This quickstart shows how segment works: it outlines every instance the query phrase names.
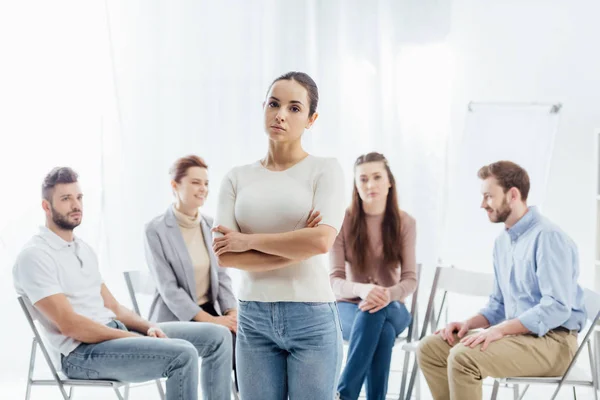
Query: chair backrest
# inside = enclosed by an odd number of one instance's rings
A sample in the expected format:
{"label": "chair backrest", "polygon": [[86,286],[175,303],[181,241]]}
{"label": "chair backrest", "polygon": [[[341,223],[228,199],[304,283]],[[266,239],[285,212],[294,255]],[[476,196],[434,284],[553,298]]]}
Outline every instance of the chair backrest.
{"label": "chair backrest", "polygon": [[435,299],[438,291],[443,291],[443,298],[439,313],[441,314],[446,298],[447,293],[452,293],[476,297],[486,297],[490,295],[493,289],[494,275],[491,273],[483,273],[459,269],[451,266],[441,266],[437,265],[436,271],[431,290],[420,338],[424,338],[427,333],[427,328],[430,323],[435,330],[439,319],[434,316]]}
{"label": "chair backrest", "polygon": [[[437,285],[437,290],[442,290],[453,293],[470,296],[487,297],[492,293],[494,276],[490,273],[486,273],[463,270],[459,268],[438,266]],[[434,279],[434,285],[436,284]]]}
{"label": "chair backrest", "polygon": [[[39,346],[48,365],[55,380],[60,381],[60,378],[50,355],[39,332],[35,323],[37,321],[48,323],[52,323],[38,312],[28,298],[24,296],[19,296],[18,299],[20,305],[27,320],[34,335],[34,340]],[[35,344],[32,349],[32,352],[35,351]],[[31,359],[34,359],[33,354]]]}
{"label": "chair backrest", "polygon": [[419,289],[421,278],[422,264],[416,264],[417,286],[412,296],[410,312],[411,316],[411,322],[408,328],[407,339],[409,343],[418,330],[418,301]]}
{"label": "chair backrest", "polygon": [[589,289],[584,289],[584,303],[586,308],[587,320],[591,323],[583,338],[572,360],[564,374],[561,380],[560,387],[564,381],[568,379],[571,371],[575,365],[580,355],[584,350],[587,344],[589,352],[590,367],[592,375],[592,382],[594,386],[597,385],[597,373],[596,368],[597,364],[597,360],[595,360],[590,342],[591,336],[594,332],[596,326],[600,320],[600,294]]}
{"label": "chair backrest", "polygon": [[153,278],[147,271],[133,270],[131,271],[126,271],[123,273],[132,304],[135,312],[139,315],[141,314],[137,300],[137,294],[149,295],[151,296],[155,294],[156,290],[156,286]]}
{"label": "chair backrest", "polygon": [[586,310],[587,315],[587,319],[593,324],[597,323],[600,318],[600,294],[592,290],[588,289],[584,289],[584,302]]}

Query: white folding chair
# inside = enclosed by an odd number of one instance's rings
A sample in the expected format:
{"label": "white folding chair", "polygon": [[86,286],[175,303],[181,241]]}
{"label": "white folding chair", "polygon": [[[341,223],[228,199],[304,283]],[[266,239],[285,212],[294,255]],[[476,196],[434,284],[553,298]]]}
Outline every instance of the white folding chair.
{"label": "white folding chair", "polygon": [[[119,400],[127,400],[129,392],[129,385],[124,382],[109,380],[84,380],[63,378],[63,374],[57,371],[40,334],[35,323],[35,322],[44,317],[35,309],[27,297],[19,296],[18,300],[25,316],[29,323],[34,335],[32,345],[26,391],[26,400],[29,400],[31,396],[31,390],[33,386],[57,386],[59,389],[64,400],[72,400],[74,397],[74,387],[88,387],[109,388],[113,389]],[[38,346],[41,351],[52,375],[52,379],[34,379],[35,362]],[[119,392],[122,386],[124,389],[124,393]],[[65,387],[69,387],[69,392],[65,391]]]}
{"label": "white folding chair", "polygon": [[[134,310],[138,315],[142,315],[140,311],[139,304],[137,300],[137,295],[139,294],[151,296],[154,296],[156,292],[156,286],[153,278],[148,272],[137,270],[130,271],[126,271],[123,273]],[[232,377],[232,393],[235,400],[239,400],[239,395],[236,388],[235,379]],[[156,383],[162,400],[165,400],[164,392],[160,380],[157,380]]]}
{"label": "white folding chair", "polygon": [[[421,263],[416,265],[417,283],[417,287],[415,291],[411,296],[411,303],[409,311],[411,315],[411,322],[408,327],[407,334],[398,336],[395,340],[395,345],[407,343],[417,339],[418,329],[418,296],[421,274],[422,267]],[[403,393],[406,384],[404,371],[408,368],[410,354],[404,353],[403,368],[401,372],[403,372],[400,393]],[[344,345],[349,345],[348,341],[344,341]],[[399,372],[398,370],[390,370],[390,372]],[[417,385],[417,390],[421,389]]]}
{"label": "white folding chair", "polygon": [[[410,312],[412,318],[406,336],[399,336],[396,340],[395,344],[403,343],[403,345],[414,341],[418,339],[419,320],[418,307],[418,298],[421,281],[422,264],[417,264],[417,286],[415,291],[412,295]],[[408,368],[410,360],[410,352],[404,352],[403,366],[402,371],[402,377],[400,391],[400,398],[404,392],[407,382],[407,374],[406,372]],[[417,398],[420,398],[420,385],[416,384]]]}
{"label": "white folding chair", "polygon": [[[452,293],[469,296],[478,297],[488,297],[492,292],[494,275],[491,273],[485,273],[469,271],[446,266],[437,266],[424,319],[423,325],[420,333],[419,340],[405,343],[402,349],[407,353],[415,353],[418,346],[419,341],[427,335],[429,329],[430,334],[436,330],[443,312],[447,298],[447,293]],[[400,395],[400,400],[411,398],[418,371],[418,366],[416,356],[411,371],[411,375],[406,392],[402,391]],[[437,317],[435,315],[435,302],[438,291],[442,292],[442,300]],[[402,374],[405,375],[409,372],[406,367]],[[403,381],[407,378],[403,375]]]}
{"label": "white folding chair", "polygon": [[[587,318],[590,323],[589,327],[571,362],[563,375],[559,377],[521,377],[499,378],[495,379],[493,391],[491,399],[496,400],[498,393],[500,384],[511,384],[516,385],[523,384],[527,385],[519,399],[522,399],[530,385],[543,384],[547,384],[558,385],[550,400],[554,400],[563,386],[572,386],[575,400],[576,397],[575,387],[579,386],[592,388],[595,400],[598,400],[598,391],[600,387],[598,380],[598,373],[590,339],[600,319],[600,294],[588,289],[584,289],[585,305],[587,314]],[[578,358],[586,346],[588,350],[591,376],[579,368],[575,365]]]}
{"label": "white folding chair", "polygon": [[[135,314],[142,316],[137,299],[136,293],[151,296],[155,294],[155,285],[152,277],[148,274],[144,273],[141,271],[124,271],[124,277]],[[165,400],[165,393],[162,384],[161,379],[156,379],[155,382],[161,400]]]}

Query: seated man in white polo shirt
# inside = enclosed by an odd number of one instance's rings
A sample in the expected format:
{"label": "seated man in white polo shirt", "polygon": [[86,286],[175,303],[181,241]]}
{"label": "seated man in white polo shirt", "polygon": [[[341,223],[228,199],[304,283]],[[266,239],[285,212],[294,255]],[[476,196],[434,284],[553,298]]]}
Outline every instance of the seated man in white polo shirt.
{"label": "seated man in white polo shirt", "polygon": [[73,231],[82,221],[82,195],[75,172],[69,168],[54,168],[46,177],[42,186],[42,207],[46,215],[46,225],[31,239],[18,256],[13,271],[14,284],[19,295],[26,296],[41,314],[42,330],[56,359],[60,357],[61,369],[71,379],[108,379],[129,382],[138,382],[167,377],[167,399],[194,400],[198,398],[198,356],[203,358],[201,375],[202,391],[205,399],[230,400],[230,382],[232,351],[231,336],[227,328],[215,324],[191,322],[173,322],[154,325],[123,306],[114,298],[100,276],[97,258],[91,247],[74,235]]}

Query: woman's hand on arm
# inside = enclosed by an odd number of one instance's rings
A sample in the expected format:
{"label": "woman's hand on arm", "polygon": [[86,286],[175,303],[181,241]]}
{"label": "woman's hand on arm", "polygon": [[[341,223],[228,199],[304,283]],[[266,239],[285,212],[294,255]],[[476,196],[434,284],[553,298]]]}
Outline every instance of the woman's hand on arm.
{"label": "woman's hand on arm", "polygon": [[[218,237],[213,240],[213,250],[217,256],[229,252],[237,253],[252,250],[260,250],[252,247],[253,234],[246,234],[235,231],[225,226],[219,225],[212,229],[212,232],[216,232],[224,235],[222,237]],[[313,228],[318,226],[322,219],[319,211],[311,210],[307,220],[306,228]]]}

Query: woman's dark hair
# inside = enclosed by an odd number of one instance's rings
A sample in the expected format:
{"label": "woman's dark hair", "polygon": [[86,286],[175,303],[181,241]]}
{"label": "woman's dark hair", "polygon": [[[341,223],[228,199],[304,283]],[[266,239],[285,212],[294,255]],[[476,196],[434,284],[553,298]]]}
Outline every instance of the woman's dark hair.
{"label": "woman's dark hair", "polygon": [[309,102],[309,118],[316,112],[319,99],[318,88],[315,82],[308,74],[302,72],[292,71],[282,75],[273,81],[269,87],[269,91],[273,85],[277,82],[283,80],[293,80],[297,82],[303,86],[307,90],[308,94]]}
{"label": "woman's dark hair", "polygon": [[169,172],[171,176],[171,179],[178,183],[181,183],[181,179],[186,176],[189,168],[194,167],[199,167],[208,169],[207,165],[203,159],[195,155],[187,155],[189,156],[182,157],[175,161],[175,162],[170,169]]}
{"label": "woman's dark hair", "polygon": [[[387,196],[386,206],[383,219],[381,226],[381,236],[383,243],[384,260],[386,264],[394,262],[401,262],[402,258],[401,247],[399,243],[401,235],[401,212],[398,203],[398,199],[395,180],[387,161],[383,154],[372,152],[358,157],[354,165],[354,169],[361,164],[372,162],[382,162],[388,175],[391,186]],[[349,245],[353,261],[353,267],[361,272],[365,272],[367,268],[367,258],[370,247],[366,219],[366,215],[363,209],[363,203],[355,184],[353,185],[352,202],[349,211],[350,230],[352,234],[349,241]]]}

